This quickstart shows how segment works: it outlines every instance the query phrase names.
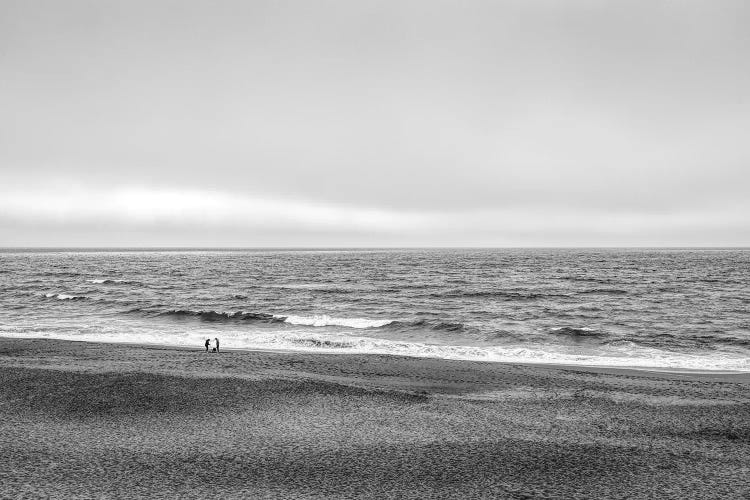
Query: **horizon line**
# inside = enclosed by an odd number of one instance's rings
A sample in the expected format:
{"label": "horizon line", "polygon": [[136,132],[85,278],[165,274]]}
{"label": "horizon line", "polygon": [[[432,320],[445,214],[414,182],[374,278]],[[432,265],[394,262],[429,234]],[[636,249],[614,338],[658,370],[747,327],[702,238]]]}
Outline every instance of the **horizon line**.
{"label": "horizon line", "polygon": [[696,250],[749,250],[750,246],[708,246],[704,245],[692,246],[624,246],[620,245],[602,246],[589,246],[559,245],[557,246],[254,246],[219,246],[215,247],[207,246],[0,246],[0,252],[15,251],[145,251],[277,251],[307,251],[314,250],[318,251],[363,250],[478,250],[549,249],[623,249]]}

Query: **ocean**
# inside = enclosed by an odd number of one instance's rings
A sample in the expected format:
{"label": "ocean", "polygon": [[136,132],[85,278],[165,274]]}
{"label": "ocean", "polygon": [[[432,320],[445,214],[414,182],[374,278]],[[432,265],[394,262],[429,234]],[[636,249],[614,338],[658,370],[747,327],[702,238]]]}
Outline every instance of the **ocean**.
{"label": "ocean", "polygon": [[750,251],[729,249],[523,249],[134,251],[7,250],[0,251],[0,336],[186,346],[201,350],[206,338],[220,338],[222,350],[249,349],[371,353],[488,361],[647,368],[669,370],[750,371]]}

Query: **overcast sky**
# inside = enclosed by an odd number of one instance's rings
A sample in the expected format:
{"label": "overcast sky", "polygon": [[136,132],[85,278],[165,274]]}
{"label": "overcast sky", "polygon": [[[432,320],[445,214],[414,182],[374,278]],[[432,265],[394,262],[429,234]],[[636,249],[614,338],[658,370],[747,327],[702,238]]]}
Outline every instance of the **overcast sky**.
{"label": "overcast sky", "polygon": [[387,1],[215,1],[0,0],[0,246],[715,246],[750,245],[750,2],[713,0]]}

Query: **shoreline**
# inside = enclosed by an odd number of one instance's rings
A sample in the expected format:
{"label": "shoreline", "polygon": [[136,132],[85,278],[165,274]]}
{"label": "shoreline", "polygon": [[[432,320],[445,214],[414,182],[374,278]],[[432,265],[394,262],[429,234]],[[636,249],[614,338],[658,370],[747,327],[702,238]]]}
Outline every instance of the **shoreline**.
{"label": "shoreline", "polygon": [[[237,352],[288,353],[331,356],[381,356],[419,360],[423,359],[465,363],[485,363],[507,365],[514,365],[569,370],[576,370],[605,373],[630,373],[660,375],[670,375],[692,377],[733,377],[750,379],[750,371],[724,370],[711,370],[684,368],[674,368],[639,366],[619,366],[572,364],[553,362],[541,362],[465,359],[447,358],[375,352],[350,352],[319,350],[299,350],[280,348],[276,349],[266,348],[242,348],[222,347],[222,353]],[[165,349],[194,352],[203,352],[203,348],[182,345],[155,343],[142,343],[111,341],[74,340],[49,337],[9,337],[0,335],[0,342],[25,341],[35,340],[44,341],[74,342],[88,344],[120,345],[146,349],[150,348]]]}

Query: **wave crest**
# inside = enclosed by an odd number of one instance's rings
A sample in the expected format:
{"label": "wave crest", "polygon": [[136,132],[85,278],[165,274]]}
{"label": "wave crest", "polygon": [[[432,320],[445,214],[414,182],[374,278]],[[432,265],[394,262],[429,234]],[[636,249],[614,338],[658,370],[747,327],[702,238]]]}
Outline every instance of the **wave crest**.
{"label": "wave crest", "polygon": [[439,298],[480,298],[493,299],[507,301],[531,301],[538,300],[550,297],[566,297],[566,294],[552,293],[520,292],[503,290],[468,290],[455,289],[444,292],[432,294],[432,297]]}
{"label": "wave crest", "polygon": [[573,337],[600,337],[603,335],[602,332],[597,331],[593,329],[585,327],[557,327],[551,329],[551,333],[558,335],[563,335]]}
{"label": "wave crest", "polygon": [[465,325],[461,323],[436,320],[420,319],[422,320],[408,321],[393,321],[391,326],[408,329],[425,329],[441,331],[458,332],[465,330]]}
{"label": "wave crest", "polygon": [[272,322],[276,320],[272,315],[263,313],[241,312],[243,311],[233,312],[219,312],[211,310],[207,311],[177,310],[173,310],[158,314],[161,316],[186,317],[187,316],[196,317],[203,321],[215,322],[228,321],[261,321]]}
{"label": "wave crest", "polygon": [[247,312],[242,311],[232,312],[224,312],[209,310],[204,311],[202,310],[176,309],[157,312],[137,308],[129,311],[131,313],[142,313],[160,317],[183,318],[195,318],[202,321],[211,322],[251,321],[268,322],[275,322],[280,321],[270,314]]}
{"label": "wave crest", "polygon": [[338,318],[325,315],[318,315],[309,317],[292,315],[286,316],[275,315],[274,317],[289,324],[304,326],[324,327],[325,326],[338,326],[358,329],[377,328],[391,324],[394,320],[384,319],[350,318]]}
{"label": "wave crest", "polygon": [[592,289],[583,290],[576,293],[583,294],[610,295],[624,295],[629,294],[627,290],[612,288],[594,288]]}
{"label": "wave crest", "polygon": [[85,300],[88,298],[84,296],[65,294],[46,293],[48,294],[43,295],[47,298],[55,298],[59,300]]}

